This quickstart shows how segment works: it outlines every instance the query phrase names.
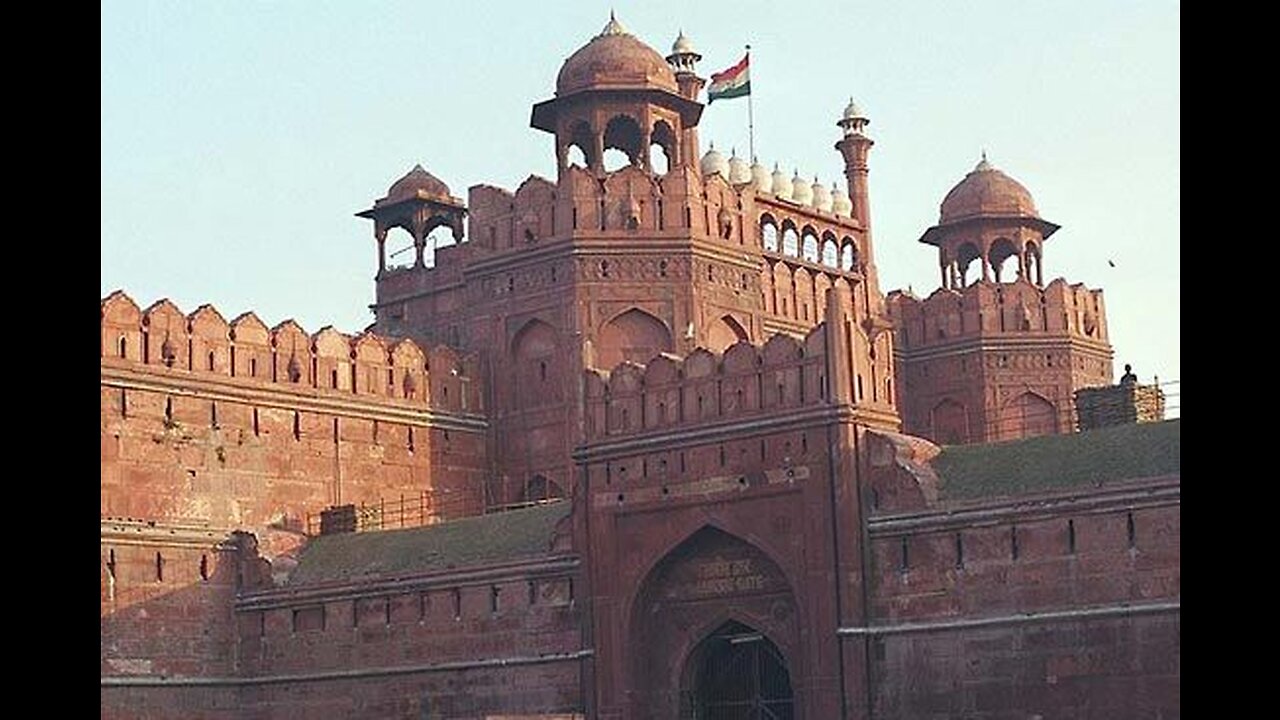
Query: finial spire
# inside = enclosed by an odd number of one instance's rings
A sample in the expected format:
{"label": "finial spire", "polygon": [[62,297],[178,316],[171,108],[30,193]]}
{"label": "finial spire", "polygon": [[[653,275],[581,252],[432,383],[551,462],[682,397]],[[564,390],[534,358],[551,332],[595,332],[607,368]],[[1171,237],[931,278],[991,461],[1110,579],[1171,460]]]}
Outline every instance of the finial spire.
{"label": "finial spire", "polygon": [[988,171],[993,169],[992,165],[989,162],[984,148],[981,153],[981,160],[975,168],[975,172]]}
{"label": "finial spire", "polygon": [[610,10],[610,19],[605,28],[601,31],[600,36],[617,35],[621,35],[630,34],[628,30],[617,20],[614,10]]}

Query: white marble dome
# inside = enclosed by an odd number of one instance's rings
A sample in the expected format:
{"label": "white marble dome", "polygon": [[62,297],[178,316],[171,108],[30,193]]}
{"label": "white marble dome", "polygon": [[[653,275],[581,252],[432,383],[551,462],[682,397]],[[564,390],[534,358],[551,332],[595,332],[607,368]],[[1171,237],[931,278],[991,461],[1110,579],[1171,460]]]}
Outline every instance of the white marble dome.
{"label": "white marble dome", "polygon": [[768,170],[756,160],[752,164],[750,168],[753,186],[760,192],[768,193],[772,192],[772,178]]}
{"label": "white marble dome", "polygon": [[696,51],[692,43],[681,30],[671,49],[673,54],[694,54]]}
{"label": "white marble dome", "polygon": [[847,121],[858,120],[866,120],[867,118],[851,97],[842,115],[842,119]]}
{"label": "white marble dome", "polygon": [[811,186],[814,207],[825,212],[832,212],[832,207],[833,199],[829,190],[816,177]]}
{"label": "white marble dome", "polygon": [[703,175],[707,177],[718,173],[727,180],[729,173],[729,168],[728,161],[714,148],[714,144],[712,143],[709,150],[705,153],[700,162],[700,168]]}
{"label": "white marble dome", "polygon": [[745,159],[741,158],[736,155],[736,151],[734,149],[728,162],[728,174],[727,178],[731,185],[741,185],[751,182],[752,178],[751,171]]}
{"label": "white marble dome", "polygon": [[791,181],[779,168],[776,163],[772,176],[772,191],[774,195],[781,199],[788,200],[792,198],[793,187]]}
{"label": "white marble dome", "polygon": [[837,184],[833,184],[832,189],[832,211],[837,215],[850,218],[852,210],[852,202],[848,196]]}
{"label": "white marble dome", "polygon": [[796,170],[791,180],[792,190],[791,199],[795,202],[810,207],[813,203],[813,191],[811,185],[806,182],[801,178]]}

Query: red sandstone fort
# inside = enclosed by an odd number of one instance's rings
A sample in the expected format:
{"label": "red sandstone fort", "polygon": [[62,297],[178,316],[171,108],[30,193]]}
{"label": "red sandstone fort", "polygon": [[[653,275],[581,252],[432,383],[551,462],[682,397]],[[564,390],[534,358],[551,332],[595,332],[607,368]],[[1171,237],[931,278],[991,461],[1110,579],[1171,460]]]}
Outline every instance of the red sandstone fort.
{"label": "red sandstone fort", "polygon": [[[589,718],[1175,718],[1180,716],[1180,424],[1162,419],[1160,390],[1114,377],[1102,292],[1046,276],[1045,249],[1058,225],[1040,217],[1029,191],[984,159],[949,192],[920,242],[937,247],[940,286],[925,298],[879,287],[872,236],[869,119],[851,102],[832,128],[847,187],[827,187],[700,147],[699,56],[683,34],[665,58],[613,20],[560,67],[554,97],[533,106],[531,124],[555,137],[556,178],[530,177],[514,190],[476,184],[462,197],[418,165],[365,210],[377,249],[375,323],[356,335],[201,307],[187,313],[163,299],[144,309],[120,291],[101,301],[101,705],[103,718],[456,718],[502,720]],[[410,264],[393,267],[387,243],[412,238]],[[433,231],[454,239],[426,257]],[[606,170],[608,151],[625,153],[623,167]]]}

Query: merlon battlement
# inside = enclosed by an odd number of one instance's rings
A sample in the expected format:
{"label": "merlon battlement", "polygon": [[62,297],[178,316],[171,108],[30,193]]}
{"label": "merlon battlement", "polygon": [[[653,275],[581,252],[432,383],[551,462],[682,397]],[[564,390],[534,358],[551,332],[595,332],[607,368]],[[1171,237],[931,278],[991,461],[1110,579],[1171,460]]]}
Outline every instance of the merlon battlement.
{"label": "merlon battlement", "polygon": [[899,348],[904,350],[982,336],[1040,334],[1068,335],[1105,343],[1108,339],[1102,291],[1087,288],[1081,283],[1071,284],[1059,278],[1042,288],[1024,280],[1008,283],[997,283],[980,279],[959,290],[939,288],[924,300],[906,291],[895,290],[887,296],[889,310],[897,328]]}
{"label": "merlon battlement", "polygon": [[825,323],[814,327],[803,340],[779,332],[760,346],[741,340],[719,354],[699,347],[683,358],[664,352],[642,365],[627,360],[608,371],[590,370],[585,371],[588,438],[597,439],[739,417],[797,409],[830,399],[826,371],[827,331]]}
{"label": "merlon battlement", "polygon": [[367,331],[348,336],[329,325],[310,335],[291,318],[269,328],[252,312],[244,312],[228,323],[217,309],[207,303],[188,315],[167,299],[161,299],[143,310],[124,292],[116,290],[101,301],[101,336],[100,355],[103,365],[142,365],[158,371],[181,371],[269,383],[388,398],[446,409],[482,412],[477,361],[443,344],[424,350],[411,340],[385,337]]}

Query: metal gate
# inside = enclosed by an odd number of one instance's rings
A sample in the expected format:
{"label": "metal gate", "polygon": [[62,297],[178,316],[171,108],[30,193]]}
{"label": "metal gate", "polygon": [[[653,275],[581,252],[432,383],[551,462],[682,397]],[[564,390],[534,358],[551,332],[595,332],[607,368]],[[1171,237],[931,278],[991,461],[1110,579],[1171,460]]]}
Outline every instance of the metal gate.
{"label": "metal gate", "polygon": [[701,651],[693,656],[698,665],[694,674],[691,692],[692,717],[696,720],[792,720],[794,716],[792,688],[785,660],[775,645],[761,634],[739,623],[729,623],[703,641]]}

